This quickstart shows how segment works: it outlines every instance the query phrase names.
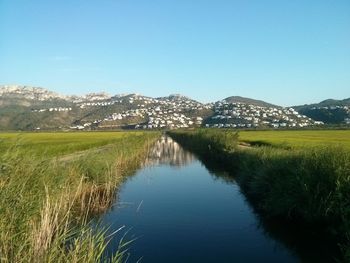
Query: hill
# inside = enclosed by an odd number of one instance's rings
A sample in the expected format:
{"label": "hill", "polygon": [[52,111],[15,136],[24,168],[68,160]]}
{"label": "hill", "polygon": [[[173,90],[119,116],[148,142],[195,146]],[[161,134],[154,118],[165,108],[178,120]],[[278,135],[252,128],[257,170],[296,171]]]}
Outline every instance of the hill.
{"label": "hill", "polygon": [[136,129],[170,129],[196,127],[202,126],[207,127],[230,128],[271,128],[302,127],[321,124],[291,108],[285,108],[259,100],[237,96],[229,97],[221,101],[204,104],[193,99],[179,94],[175,94],[164,97],[153,98],[137,94],[121,94],[111,95],[103,92],[86,94],[80,96],[59,94],[43,88],[13,85],[0,86],[0,130],[85,130],[131,128]]}
{"label": "hill", "polygon": [[227,98],[226,98],[223,100],[229,103],[241,103],[246,104],[263,107],[276,107],[280,108],[281,107],[264,101],[252,99],[251,98],[247,98],[239,96],[232,96]]}
{"label": "hill", "polygon": [[296,106],[294,108],[300,112],[300,113],[318,121],[321,121],[328,124],[350,124],[350,98],[342,100],[327,99],[319,103]]}
{"label": "hill", "polygon": [[40,87],[34,87],[14,85],[5,85],[0,87],[0,130],[29,130],[42,129],[47,130],[51,129],[55,130],[76,129],[86,130],[87,129],[104,129],[134,127],[148,128],[183,127],[188,127],[202,124],[197,122],[197,117],[206,117],[212,114],[211,107],[184,96],[177,94],[166,97],[154,98],[148,97],[138,94],[118,94],[112,96],[106,93],[92,93],[80,96],[68,96],[59,94]]}

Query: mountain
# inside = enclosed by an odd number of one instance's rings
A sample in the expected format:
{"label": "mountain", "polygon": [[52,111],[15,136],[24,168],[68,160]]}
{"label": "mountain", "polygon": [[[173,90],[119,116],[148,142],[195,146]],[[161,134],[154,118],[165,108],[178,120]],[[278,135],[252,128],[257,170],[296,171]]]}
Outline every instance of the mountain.
{"label": "mountain", "polygon": [[120,94],[112,95],[102,92],[83,95],[62,95],[40,87],[36,87],[13,85],[0,86],[0,130],[86,130],[126,128],[144,129],[185,128],[202,126],[206,127],[247,128],[258,128],[303,127],[321,124],[291,108],[285,108],[262,101],[237,96],[229,97],[221,101],[204,104],[180,94],[175,94],[164,97],[153,98],[137,94]]}
{"label": "mountain", "polygon": [[350,124],[350,98],[342,100],[328,99],[315,104],[308,104],[293,107],[301,113],[309,117],[318,121],[321,121],[328,124]]}
{"label": "mountain", "polygon": [[239,103],[248,104],[256,106],[267,107],[276,107],[280,108],[280,106],[279,106],[265,102],[266,101],[256,100],[254,99],[237,96],[233,96],[226,98],[223,100],[229,103]]}
{"label": "mountain", "polygon": [[21,86],[17,85],[4,85],[0,86],[0,95],[2,99],[6,98],[6,97],[14,99],[16,98],[18,99],[37,100],[41,101],[53,99],[68,99],[68,97],[59,94],[40,87]]}

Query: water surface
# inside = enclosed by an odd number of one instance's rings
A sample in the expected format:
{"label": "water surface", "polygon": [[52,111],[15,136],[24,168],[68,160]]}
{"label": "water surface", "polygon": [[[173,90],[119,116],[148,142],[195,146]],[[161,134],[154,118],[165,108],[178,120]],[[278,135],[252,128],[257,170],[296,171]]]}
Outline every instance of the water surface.
{"label": "water surface", "polygon": [[[290,233],[284,233],[285,229],[279,232],[273,233],[274,224],[269,225],[263,222],[247,202],[233,178],[224,172],[211,171],[191,153],[185,150],[169,137],[163,137],[152,150],[143,168],[130,177],[117,193],[118,197],[115,206],[102,217],[102,224],[111,226],[111,231],[125,225],[127,230],[126,239],[136,238],[129,248],[130,255],[128,262],[173,262],[290,262],[309,261],[319,262],[324,258],[321,252],[312,254],[308,248],[308,242],[300,248],[293,249],[294,242],[303,243],[290,237]],[[111,251],[118,245],[120,234],[111,242],[109,247]],[[303,256],[303,261],[295,251],[300,251]]]}

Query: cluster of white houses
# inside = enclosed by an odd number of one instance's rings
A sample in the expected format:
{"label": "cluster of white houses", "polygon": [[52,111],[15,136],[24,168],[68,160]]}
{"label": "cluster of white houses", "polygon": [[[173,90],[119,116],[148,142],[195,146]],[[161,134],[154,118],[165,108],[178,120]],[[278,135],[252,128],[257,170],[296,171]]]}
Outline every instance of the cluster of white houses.
{"label": "cluster of white houses", "polygon": [[187,128],[195,126],[201,126],[203,119],[202,117],[187,117],[185,116],[187,115],[174,113],[173,115],[162,116],[158,117],[149,117],[149,121],[145,124],[139,124],[134,127],[137,129],[149,129],[168,128],[172,129],[183,128]]}
{"label": "cluster of white houses", "polygon": [[[73,127],[79,129],[85,129],[93,125],[100,127],[119,127],[130,123],[136,129],[171,129],[197,127],[236,128],[256,128],[261,127],[284,128],[299,128],[314,125],[322,125],[324,122],[317,122],[306,116],[300,114],[292,108],[272,107],[265,107],[242,103],[229,103],[225,101],[221,101],[214,104],[202,104],[184,97],[179,96],[155,99],[136,95],[133,95],[126,98],[121,99],[113,103],[127,103],[134,106],[132,109],[113,113],[100,120],[97,120]],[[204,116],[199,113],[204,110],[210,110],[211,114],[204,120]],[[103,102],[91,102],[94,103],[105,103]]]}
{"label": "cluster of white houses", "polygon": [[135,126],[136,129],[154,129],[169,128],[173,129],[180,128],[186,128],[196,126],[202,126],[203,118],[199,116],[191,116],[188,114],[190,111],[195,112],[206,109],[211,109],[208,106],[180,96],[175,96],[167,98],[160,98],[156,99],[139,96],[134,96],[129,98],[129,104],[135,104],[136,109],[127,110],[120,113],[114,113],[105,117],[103,121],[108,122],[135,119],[140,120]]}
{"label": "cluster of white houses", "polygon": [[[172,99],[166,98],[158,99],[146,98],[142,97],[137,99],[137,109],[128,110],[120,113],[114,113],[106,117],[103,121],[127,120],[131,118],[137,118],[138,122],[135,126],[136,129],[151,129],[172,128],[170,129],[196,127],[201,126],[206,127],[229,128],[246,128],[269,127],[276,128],[299,127],[304,127],[314,125],[322,125],[324,122],[319,122],[300,114],[292,108],[270,107],[265,107],[242,103],[229,103],[225,101],[218,102],[214,104],[202,104],[180,96]],[[204,122],[203,116],[198,113],[205,110],[212,110],[213,114]]]}
{"label": "cluster of white houses", "polygon": [[72,110],[72,108],[70,107],[57,107],[53,108],[47,108],[37,109],[33,109],[32,112],[48,112],[46,111],[53,112],[67,112]]}
{"label": "cluster of white houses", "polygon": [[324,106],[320,107],[312,107],[311,110],[318,110],[322,109],[331,110],[342,109],[348,111],[346,112],[350,112],[350,107],[348,106]]}
{"label": "cluster of white houses", "polygon": [[117,95],[113,97],[107,98],[100,96],[91,97],[89,100],[75,100],[74,103],[77,103],[78,107],[83,108],[91,107],[96,106],[109,106],[117,104],[133,104],[138,103],[137,106],[140,107],[144,107],[149,104],[160,103],[160,100],[135,94],[127,94],[125,95]]}
{"label": "cluster of white houses", "polygon": [[[110,97],[104,94],[91,94],[83,100],[76,100],[74,104],[81,109],[97,106],[110,106],[116,104],[122,104],[122,108],[127,110],[116,111],[100,119],[88,120],[78,125],[71,126],[70,129],[77,129],[81,130],[93,127],[119,127],[128,126],[137,129],[171,129],[197,127],[240,128],[254,128],[261,127],[284,128],[293,127],[297,128],[324,124],[300,114],[292,108],[285,108],[274,106],[266,107],[243,103],[238,102],[230,103],[224,100],[219,102],[208,104],[203,104],[179,95],[172,95],[168,97],[158,98],[151,98],[135,94],[121,95]],[[71,111],[72,107],[59,107],[53,108],[34,110],[35,112],[54,111]]]}
{"label": "cluster of white houses", "polygon": [[231,128],[271,127],[274,128],[297,127],[304,127],[312,125],[322,125],[324,122],[318,122],[311,119],[304,115],[302,115],[292,108],[269,107],[265,107],[242,103],[228,103],[224,101],[216,103],[213,108],[215,113],[211,118],[211,119],[206,125],[206,127]]}

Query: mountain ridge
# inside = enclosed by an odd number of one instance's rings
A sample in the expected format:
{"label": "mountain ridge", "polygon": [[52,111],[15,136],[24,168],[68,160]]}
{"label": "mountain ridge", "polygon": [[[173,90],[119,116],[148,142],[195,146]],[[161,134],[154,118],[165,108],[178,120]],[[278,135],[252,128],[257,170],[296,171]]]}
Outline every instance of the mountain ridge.
{"label": "mountain ridge", "polygon": [[350,106],[350,96],[349,98],[341,99],[326,99],[320,102],[316,103],[307,104],[292,106],[296,108],[308,107],[312,107],[333,106]]}
{"label": "mountain ridge", "polygon": [[[27,95],[29,99],[33,98],[36,93],[38,97],[38,95],[43,94],[47,94],[47,99],[54,98],[59,98],[69,100],[106,100],[111,99],[114,97],[119,97],[138,96],[151,98],[150,96],[146,96],[138,93],[124,93],[116,94],[112,95],[105,91],[91,92],[80,95],[74,94],[68,95],[53,91],[49,89],[38,86],[20,85],[10,85],[6,84],[4,85],[0,85],[0,96],[9,95]],[[318,103],[305,104],[301,105],[287,106],[282,106],[267,102],[262,100],[256,99],[240,96],[230,96],[218,101],[206,103],[201,102],[197,100],[181,94],[169,94],[168,96],[156,97],[154,99],[171,99],[182,98],[192,100],[202,104],[208,104],[217,102],[222,101],[226,101],[230,103],[245,103],[254,105],[258,106],[273,107],[289,108],[287,107],[298,108],[316,106],[341,105],[350,106],[350,98],[341,99],[326,99]]]}
{"label": "mountain ridge", "polygon": [[[37,86],[19,85],[0,85],[0,96],[17,94],[15,95],[26,95],[30,98],[35,96],[30,96],[30,94],[36,93],[38,96],[47,94],[46,99],[55,98],[59,98],[69,100],[106,100],[110,99],[114,97],[119,97],[138,96],[151,98],[152,97],[142,95],[137,93],[126,93],[116,94],[112,95],[104,91],[94,92],[90,92],[85,94],[79,95],[74,94],[70,95],[63,94],[56,92],[50,90],[42,87]],[[245,103],[249,103],[260,106],[267,105],[265,106],[283,107],[276,105],[263,101],[239,96],[231,96],[224,99],[223,100],[239,102]],[[169,94],[168,96],[156,97],[154,99],[170,99],[168,100],[186,99],[191,100],[203,104],[208,104],[218,102],[218,101],[208,103],[204,103],[197,100],[181,94]]]}

